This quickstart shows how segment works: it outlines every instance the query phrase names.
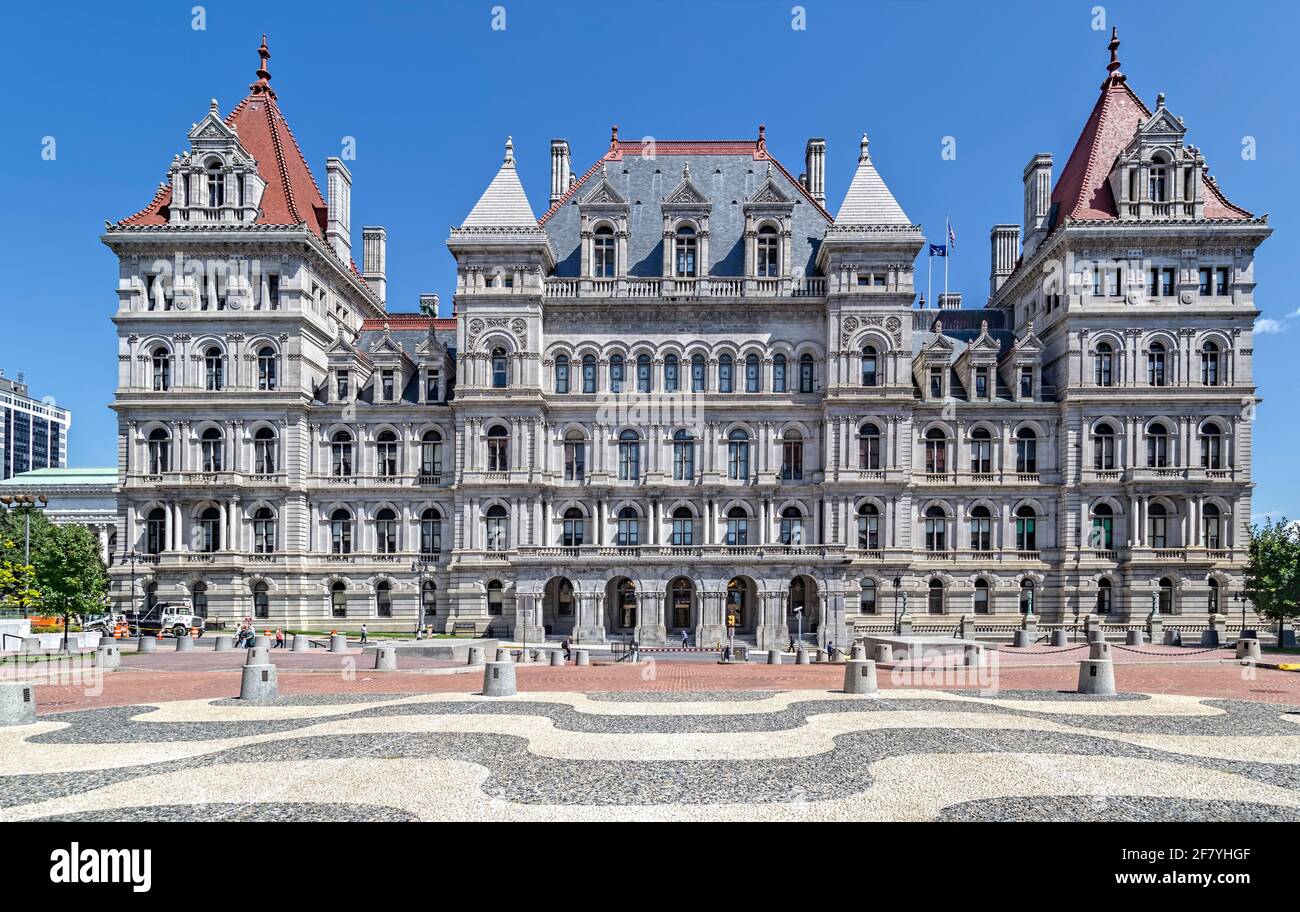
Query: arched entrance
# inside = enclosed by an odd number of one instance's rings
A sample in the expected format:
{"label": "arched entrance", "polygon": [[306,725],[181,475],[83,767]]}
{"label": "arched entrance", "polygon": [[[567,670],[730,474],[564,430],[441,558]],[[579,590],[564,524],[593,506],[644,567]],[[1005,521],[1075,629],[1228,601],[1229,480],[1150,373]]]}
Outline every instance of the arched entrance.
{"label": "arched entrance", "polygon": [[753,634],[755,627],[758,600],[756,585],[749,577],[738,576],[728,581],[726,588],[726,598],[724,610],[724,626],[731,627],[730,619],[734,619],[734,629],[737,634]]}
{"label": "arched entrance", "polygon": [[606,600],[605,623],[608,630],[615,634],[632,634],[638,623],[637,600],[637,592],[635,583],[626,577],[617,577],[608,583],[606,589]]}
{"label": "arched entrance", "polygon": [[815,632],[819,619],[818,606],[819,602],[817,586],[814,580],[805,575],[799,575],[790,581],[787,592],[786,605],[786,618],[789,634],[792,639],[798,635],[802,624],[802,634],[806,636]]}
{"label": "arched entrance", "polygon": [[690,630],[696,626],[695,587],[689,578],[680,576],[673,579],[669,584],[666,591],[665,619],[667,629],[679,635],[682,630]]}
{"label": "arched entrance", "polygon": [[573,585],[567,577],[555,577],[548,581],[544,589],[542,600],[542,625],[547,636],[572,636],[576,619],[576,598]]}

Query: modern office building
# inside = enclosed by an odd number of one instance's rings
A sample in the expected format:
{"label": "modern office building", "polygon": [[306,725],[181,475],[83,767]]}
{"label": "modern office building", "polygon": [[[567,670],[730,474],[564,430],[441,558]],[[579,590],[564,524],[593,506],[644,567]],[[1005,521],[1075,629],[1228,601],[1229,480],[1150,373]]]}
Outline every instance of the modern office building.
{"label": "modern office building", "polygon": [[8,379],[0,370],[0,481],[36,469],[67,467],[67,435],[72,420],[70,411],[47,401],[33,399],[23,374]]}

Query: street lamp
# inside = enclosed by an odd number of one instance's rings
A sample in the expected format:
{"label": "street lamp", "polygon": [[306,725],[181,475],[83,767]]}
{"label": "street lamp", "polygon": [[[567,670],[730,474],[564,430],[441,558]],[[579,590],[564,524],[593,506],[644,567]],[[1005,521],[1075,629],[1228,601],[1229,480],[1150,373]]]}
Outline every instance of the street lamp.
{"label": "street lamp", "polygon": [[[897,636],[899,632],[899,599],[901,584],[901,574],[896,574],[892,582],[895,597],[894,600],[894,632]],[[903,599],[907,595],[903,592]]]}
{"label": "street lamp", "polygon": [[[30,517],[32,509],[44,509],[48,504],[48,497],[44,494],[30,495],[26,494],[0,495],[0,504],[7,509],[22,509],[24,522],[24,566],[30,566]],[[22,615],[26,616],[26,607],[24,606]]]}

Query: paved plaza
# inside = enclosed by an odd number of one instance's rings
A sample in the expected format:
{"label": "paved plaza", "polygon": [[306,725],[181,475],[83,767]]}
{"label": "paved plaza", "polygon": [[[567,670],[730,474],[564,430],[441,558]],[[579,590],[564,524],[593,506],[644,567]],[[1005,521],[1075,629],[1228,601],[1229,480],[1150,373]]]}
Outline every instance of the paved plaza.
{"label": "paved plaza", "polygon": [[[1093,698],[1073,693],[1080,650],[1000,650],[991,673],[952,668],[930,678],[882,666],[878,697],[845,695],[842,665],[719,664],[664,658],[635,665],[598,662],[591,667],[518,665],[516,697],[481,697],[482,671],[456,663],[404,658],[400,672],[376,672],[369,654],[278,654],[280,697],[258,706],[237,700],[242,653],[125,654],[122,669],[101,676],[99,685],[37,684],[40,714],[35,724],[0,729],[0,820],[1300,820],[1300,674],[1234,663],[1229,652],[1146,648],[1114,652],[1119,695]],[[12,681],[16,665],[0,666]]]}

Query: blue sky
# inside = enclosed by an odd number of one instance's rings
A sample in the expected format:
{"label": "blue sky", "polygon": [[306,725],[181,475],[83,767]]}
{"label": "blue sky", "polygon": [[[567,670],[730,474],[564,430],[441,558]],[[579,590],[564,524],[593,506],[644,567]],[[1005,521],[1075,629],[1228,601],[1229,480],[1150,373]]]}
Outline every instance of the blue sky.
{"label": "blue sky", "polygon": [[[1258,303],[1273,332],[1256,335],[1256,378],[1264,397],[1255,440],[1256,512],[1300,516],[1294,375],[1284,374],[1287,353],[1300,341],[1300,302],[1285,279],[1284,263],[1300,261],[1295,231],[1300,133],[1295,116],[1294,38],[1300,19],[1295,3],[1187,2],[1175,8],[1148,2],[965,2],[804,0],[806,29],[792,29],[792,1],[563,3],[559,0],[435,3],[205,3],[203,29],[196,29],[193,1],[18,4],[8,10],[0,51],[8,73],[0,148],[0,256],[2,260],[0,366],[74,411],[70,460],[77,465],[111,465],[115,459],[115,419],[108,407],[115,383],[115,258],[97,239],[104,223],[142,207],[213,96],[225,113],[247,93],[262,32],[268,33],[278,99],[320,183],[325,159],[355,137],[353,224],[387,226],[390,310],[416,310],[418,293],[436,290],[449,308],[454,264],[443,243],[495,172],[506,134],[512,134],[524,186],[539,213],[549,191],[549,139],[568,138],[579,173],[607,146],[611,123],[627,138],[749,138],[765,122],[769,149],[797,175],[808,136],[827,138],[827,204],[835,210],[851,176],[862,130],[871,135],[873,159],[910,217],[938,241],[946,214],[959,233],[950,284],[977,307],[987,294],[989,227],[1021,220],[1021,170],[1035,151],[1054,152],[1058,173],[1095,100],[1105,69],[1110,25],[1120,26],[1122,70],[1149,105],[1162,90],[1232,201],[1269,216],[1276,233],[1263,247],[1257,265]],[[942,159],[944,137],[956,138],[956,158]],[[505,7],[505,30],[492,29],[495,5]],[[1256,158],[1243,159],[1243,137],[1255,137]],[[41,157],[45,136],[56,140],[54,161]]]}

